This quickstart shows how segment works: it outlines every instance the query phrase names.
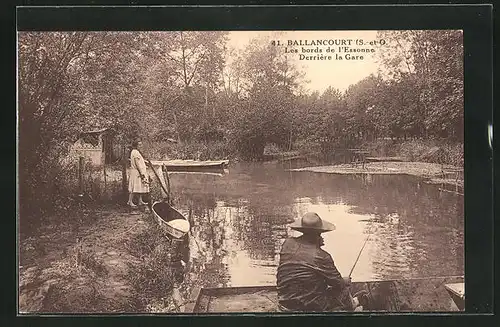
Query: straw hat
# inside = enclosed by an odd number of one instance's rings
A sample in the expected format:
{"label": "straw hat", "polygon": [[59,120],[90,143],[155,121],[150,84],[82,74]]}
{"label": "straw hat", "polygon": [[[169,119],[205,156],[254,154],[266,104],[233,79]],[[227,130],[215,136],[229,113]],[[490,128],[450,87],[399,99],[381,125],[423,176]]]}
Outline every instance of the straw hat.
{"label": "straw hat", "polygon": [[313,212],[307,212],[302,218],[297,220],[289,226],[293,229],[302,232],[317,232],[322,233],[332,231],[336,229],[335,225],[329,222],[322,220],[319,215]]}

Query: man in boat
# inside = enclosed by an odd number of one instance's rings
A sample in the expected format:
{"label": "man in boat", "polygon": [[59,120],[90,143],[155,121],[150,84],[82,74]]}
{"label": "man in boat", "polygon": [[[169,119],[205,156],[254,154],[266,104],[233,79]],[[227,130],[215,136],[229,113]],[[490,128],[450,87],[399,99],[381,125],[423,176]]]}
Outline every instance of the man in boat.
{"label": "man in boat", "polygon": [[302,232],[302,236],[289,238],[284,242],[280,253],[280,260],[277,273],[277,286],[280,311],[294,311],[317,312],[362,310],[361,305],[368,301],[366,294],[360,294],[356,297],[352,297],[350,292],[351,278],[343,278],[337,269],[331,256],[321,248],[324,244],[321,234],[335,229],[334,225],[321,219],[316,213],[309,212],[289,227],[293,229]]}

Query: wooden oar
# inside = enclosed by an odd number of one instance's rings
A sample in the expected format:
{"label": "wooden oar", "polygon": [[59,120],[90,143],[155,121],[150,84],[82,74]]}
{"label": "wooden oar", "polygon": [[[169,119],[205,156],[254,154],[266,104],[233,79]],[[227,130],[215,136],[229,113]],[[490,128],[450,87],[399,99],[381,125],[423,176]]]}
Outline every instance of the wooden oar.
{"label": "wooden oar", "polygon": [[151,167],[155,175],[159,182],[161,187],[169,199],[170,195],[169,192],[166,190],[164,186],[155,169],[153,165],[149,159],[146,159],[149,164]]}
{"label": "wooden oar", "polygon": [[168,193],[168,200],[170,205],[174,204],[173,203],[173,201],[170,195],[171,193],[170,183],[169,174],[166,165],[162,164],[162,169],[164,173],[165,176],[166,174],[166,178]]}

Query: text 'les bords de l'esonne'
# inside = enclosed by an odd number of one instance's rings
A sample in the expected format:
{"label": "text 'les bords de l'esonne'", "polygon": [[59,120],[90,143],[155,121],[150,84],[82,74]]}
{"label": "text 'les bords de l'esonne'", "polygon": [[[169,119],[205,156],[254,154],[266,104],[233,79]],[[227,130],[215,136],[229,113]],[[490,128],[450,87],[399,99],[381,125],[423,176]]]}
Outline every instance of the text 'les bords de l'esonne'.
{"label": "text 'les bords de l'esonne'", "polygon": [[271,41],[271,44],[277,46],[285,46],[285,53],[294,54],[299,54],[299,60],[364,60],[365,58],[362,53],[375,53],[374,45],[385,45],[385,40],[375,40],[367,41],[360,39],[320,39],[316,40],[287,40],[285,43],[278,40]]}

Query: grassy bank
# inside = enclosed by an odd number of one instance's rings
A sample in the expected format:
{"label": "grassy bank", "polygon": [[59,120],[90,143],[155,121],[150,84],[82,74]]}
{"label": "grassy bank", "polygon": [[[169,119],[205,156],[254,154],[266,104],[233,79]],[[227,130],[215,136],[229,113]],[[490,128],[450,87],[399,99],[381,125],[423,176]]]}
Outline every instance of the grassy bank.
{"label": "grassy bank", "polygon": [[174,286],[183,279],[184,268],[176,252],[177,247],[169,241],[159,229],[154,221],[149,220],[147,228],[141,233],[136,235],[128,242],[130,251],[136,258],[140,258],[141,264],[133,267],[129,270],[128,277],[135,290],[136,296],[139,300],[139,305],[141,312],[157,313],[162,312],[178,312],[178,304],[171,295],[174,290]]}
{"label": "grassy bank", "polygon": [[[360,148],[365,150],[373,157],[401,157],[410,162],[421,162],[443,164],[463,168],[464,162],[463,147],[463,143],[451,142],[444,140],[409,140],[405,141],[401,140],[380,139],[375,141],[354,145],[350,145],[349,148]],[[321,144],[317,142],[305,141],[299,141],[294,144],[294,149],[304,156],[309,158],[313,158],[336,162],[350,162],[351,157],[344,160],[343,156],[348,156],[351,154],[339,145],[334,145],[327,143]]]}
{"label": "grassy bank", "polygon": [[[359,162],[355,164],[337,164],[333,165],[308,167],[294,170],[295,171],[309,171],[321,173],[344,174],[394,175],[399,174],[418,176],[424,179],[426,183],[441,185],[441,189],[446,189],[445,185],[451,186],[455,193],[459,193],[463,190],[464,180],[463,170],[464,160],[462,143],[453,143],[444,141],[416,140],[403,141],[379,140],[358,146],[369,151],[369,156],[378,157],[402,157],[404,162],[370,162],[363,165]],[[309,157],[319,157],[321,149],[313,146],[303,146],[299,151]],[[349,158],[345,161],[340,158],[335,158],[334,162],[351,162],[356,158]],[[349,154],[336,150],[340,157]]]}
{"label": "grassy bank", "polygon": [[[21,236],[20,240],[19,301],[20,311],[24,313],[79,313],[152,312],[151,303],[161,303],[162,312],[176,311],[170,295],[179,271],[178,267],[170,260],[169,243],[161,233],[149,214],[119,206],[102,206],[80,210],[72,210],[72,219],[58,224],[47,225],[29,237]],[[75,224],[76,220],[82,223]]]}
{"label": "grassy bank", "polygon": [[364,167],[360,164],[341,164],[326,166],[319,166],[291,169],[291,171],[307,171],[319,173],[325,173],[345,175],[411,175],[423,178],[426,183],[440,185],[445,190],[445,185],[452,186],[456,193],[463,189],[464,182],[463,175],[459,167],[445,165],[433,163],[415,162],[373,162],[371,163],[366,163]]}
{"label": "grassy bank", "polygon": [[412,140],[404,141],[379,140],[368,143],[362,147],[367,149],[372,156],[383,157],[389,156],[402,157],[408,161],[417,162],[423,162],[443,164],[463,168],[464,163],[463,144],[464,143],[450,142],[443,140]]}

